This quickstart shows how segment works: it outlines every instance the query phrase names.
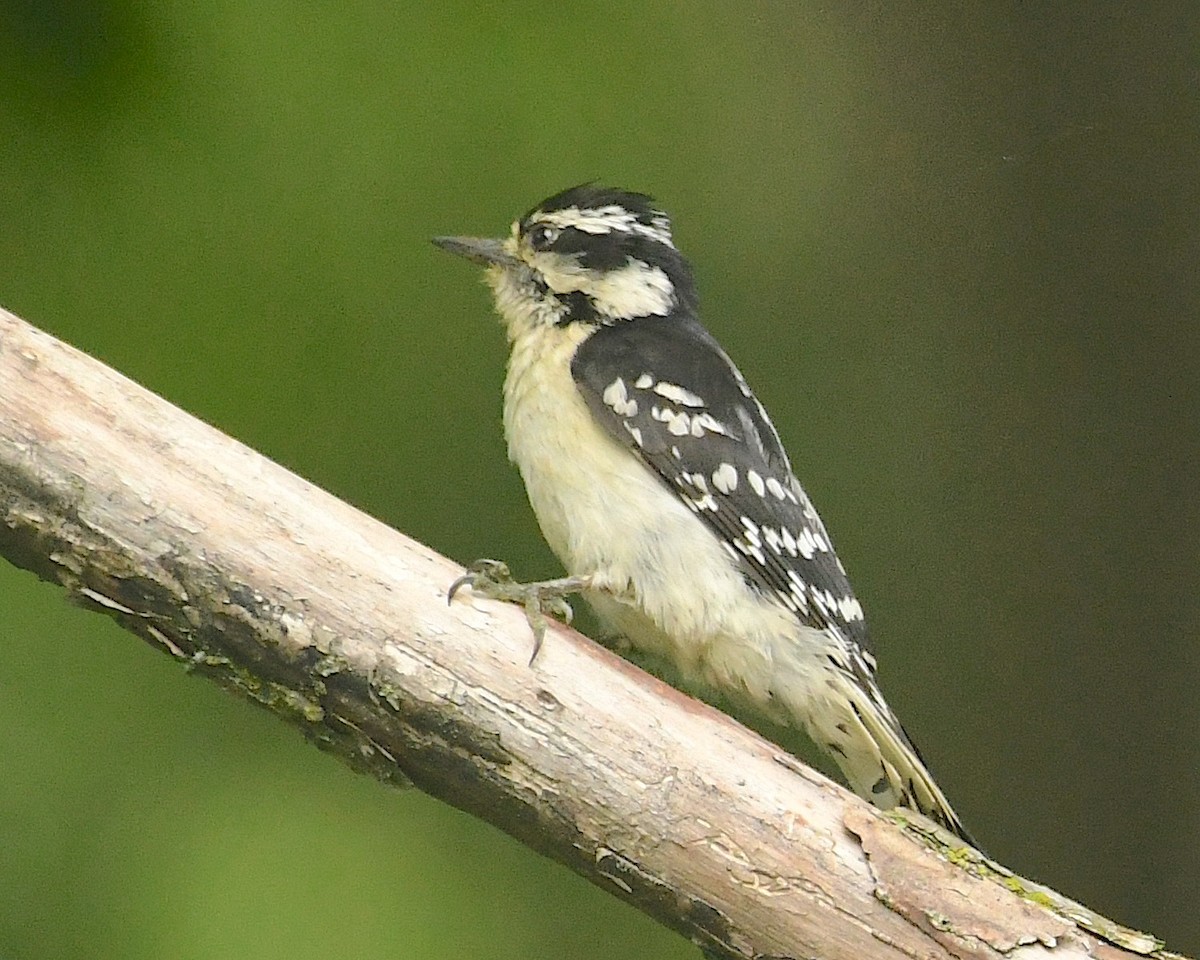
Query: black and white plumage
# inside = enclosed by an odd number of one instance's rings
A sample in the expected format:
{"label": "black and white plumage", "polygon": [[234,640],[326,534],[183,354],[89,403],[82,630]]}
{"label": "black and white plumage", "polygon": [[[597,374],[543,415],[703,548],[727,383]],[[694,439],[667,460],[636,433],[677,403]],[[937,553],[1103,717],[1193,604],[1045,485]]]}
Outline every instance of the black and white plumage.
{"label": "black and white plumage", "polygon": [[441,238],[439,245],[484,264],[512,347],[504,393],[504,421],[510,456],[519,468],[544,536],[589,604],[636,648],[671,663],[688,683],[709,688],[778,722],[802,728],[834,757],[855,791],[879,807],[913,806],[964,837],[964,828],[874,683],[875,664],[862,611],[824,525],[794,475],[775,428],[732,361],[699,321],[692,270],[673,244],[669,218],[644,195],[585,184],[548,198],[516,222],[506,239]]}

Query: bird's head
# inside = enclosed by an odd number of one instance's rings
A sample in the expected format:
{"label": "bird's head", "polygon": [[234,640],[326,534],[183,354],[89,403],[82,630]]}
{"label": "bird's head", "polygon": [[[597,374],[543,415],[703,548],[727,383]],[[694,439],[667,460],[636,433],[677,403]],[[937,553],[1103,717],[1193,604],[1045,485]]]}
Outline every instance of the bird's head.
{"label": "bird's head", "polygon": [[664,316],[680,309],[694,309],[695,295],[690,267],[673,245],[670,220],[646,195],[587,184],[571,188],[545,200],[513,224],[508,238],[440,237],[433,241],[442,248],[484,265],[500,311],[512,331],[513,325],[582,323],[608,325],[647,316]]}

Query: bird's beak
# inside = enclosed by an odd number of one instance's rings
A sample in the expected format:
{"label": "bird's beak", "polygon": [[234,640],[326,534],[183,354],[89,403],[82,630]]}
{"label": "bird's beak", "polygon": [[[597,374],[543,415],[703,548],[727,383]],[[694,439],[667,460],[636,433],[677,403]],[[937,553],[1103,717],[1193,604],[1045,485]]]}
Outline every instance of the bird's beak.
{"label": "bird's beak", "polygon": [[432,242],[437,246],[449,252],[463,257],[473,262],[485,265],[495,265],[505,267],[517,266],[522,262],[506,251],[502,240],[487,238],[445,236],[433,238]]}

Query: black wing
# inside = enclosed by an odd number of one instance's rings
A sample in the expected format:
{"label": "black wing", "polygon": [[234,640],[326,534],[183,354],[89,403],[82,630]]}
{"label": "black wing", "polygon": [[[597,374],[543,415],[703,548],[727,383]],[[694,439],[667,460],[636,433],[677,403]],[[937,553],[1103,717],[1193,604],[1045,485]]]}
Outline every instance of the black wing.
{"label": "black wing", "polygon": [[870,648],[863,614],[823,523],[794,476],[774,427],[739,372],[710,334],[696,320],[678,314],[665,317],[650,316],[601,328],[579,346],[571,365],[573,377],[593,415],[611,436],[632,449],[716,534],[739,566],[747,582],[787,604],[801,622],[818,629],[831,628],[869,653]]}

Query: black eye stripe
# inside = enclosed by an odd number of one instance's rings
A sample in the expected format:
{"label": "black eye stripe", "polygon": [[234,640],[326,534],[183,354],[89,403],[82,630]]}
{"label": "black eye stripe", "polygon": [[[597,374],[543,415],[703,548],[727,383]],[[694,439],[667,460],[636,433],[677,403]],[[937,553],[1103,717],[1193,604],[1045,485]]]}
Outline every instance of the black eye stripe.
{"label": "black eye stripe", "polygon": [[614,269],[625,265],[631,253],[635,236],[622,231],[614,231],[606,233],[591,233],[572,227],[564,227],[550,249],[565,255],[578,255],[582,265],[590,269],[603,270]]}

